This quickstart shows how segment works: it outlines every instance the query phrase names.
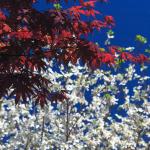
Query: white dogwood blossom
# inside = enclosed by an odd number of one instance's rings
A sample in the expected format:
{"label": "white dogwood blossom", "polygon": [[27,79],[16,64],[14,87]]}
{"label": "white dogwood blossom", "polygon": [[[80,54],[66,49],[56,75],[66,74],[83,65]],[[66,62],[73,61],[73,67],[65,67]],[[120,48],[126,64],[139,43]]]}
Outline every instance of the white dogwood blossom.
{"label": "white dogwood blossom", "polygon": [[[60,64],[59,71],[53,71],[53,69],[48,70],[47,74],[42,74],[53,83],[53,87],[49,87],[55,90],[65,90],[67,98],[64,102],[48,103],[42,110],[39,106],[35,106],[34,103],[29,101],[29,105],[21,104],[15,107],[14,100],[9,100],[3,99],[0,103],[0,107],[1,111],[0,116],[0,149],[5,150],[85,150],[149,150],[150,146],[150,92],[149,77],[144,74],[145,69],[140,73],[136,73],[136,69],[135,65],[130,65],[121,73],[116,71],[114,74],[110,71],[99,69],[93,71],[89,70],[87,66],[83,66],[78,63],[76,66],[69,64],[67,68]],[[50,65],[53,68],[54,63],[52,61]]]}

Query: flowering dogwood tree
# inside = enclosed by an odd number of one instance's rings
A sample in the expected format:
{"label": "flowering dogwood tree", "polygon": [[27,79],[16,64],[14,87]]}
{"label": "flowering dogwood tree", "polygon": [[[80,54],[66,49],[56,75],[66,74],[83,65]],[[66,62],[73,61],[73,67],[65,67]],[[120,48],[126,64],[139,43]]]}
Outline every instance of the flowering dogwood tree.
{"label": "flowering dogwood tree", "polygon": [[42,110],[39,106],[35,105],[34,101],[28,101],[29,105],[22,104],[15,106],[13,100],[4,100],[1,105],[0,122],[0,127],[1,149],[37,149],[48,150],[52,149],[71,150],[103,150],[105,149],[116,150],[120,149],[125,150],[133,149],[134,150],[148,150],[150,147],[150,126],[149,128],[150,120],[150,94],[150,87],[149,82],[150,77],[146,75],[146,66],[141,67],[141,72],[136,73],[136,66],[130,63],[127,68],[121,73],[113,70],[111,71],[106,71],[102,69],[90,70],[86,65],[82,66],[79,62],[76,66],[69,63],[67,68],[62,65],[57,68],[57,71],[52,69],[56,65],[55,61],[51,61],[49,69],[48,68],[49,74],[42,74],[46,79],[50,80],[54,85],[50,88],[57,91],[65,91],[67,99],[62,103],[53,103],[50,105],[45,105]]}

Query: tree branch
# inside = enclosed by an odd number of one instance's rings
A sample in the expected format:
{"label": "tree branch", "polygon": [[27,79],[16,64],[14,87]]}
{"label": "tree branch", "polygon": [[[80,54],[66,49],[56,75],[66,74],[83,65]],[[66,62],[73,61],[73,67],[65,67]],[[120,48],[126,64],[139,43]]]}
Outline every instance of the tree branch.
{"label": "tree branch", "polygon": [[69,137],[69,103],[67,99],[66,108],[66,143],[68,141]]}
{"label": "tree branch", "polygon": [[42,125],[41,138],[41,144],[42,144],[44,132],[44,127],[45,119],[43,115],[42,121]]}

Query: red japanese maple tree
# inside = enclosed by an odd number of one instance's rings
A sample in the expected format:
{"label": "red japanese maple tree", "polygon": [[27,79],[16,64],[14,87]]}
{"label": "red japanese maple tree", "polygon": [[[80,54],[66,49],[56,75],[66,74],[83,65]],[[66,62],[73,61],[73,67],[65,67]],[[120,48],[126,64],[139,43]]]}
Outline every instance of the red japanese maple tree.
{"label": "red japanese maple tree", "polygon": [[[115,64],[115,58],[114,51],[120,51],[115,47],[110,47],[107,52],[101,52],[98,46],[91,41],[89,41],[84,37],[96,29],[99,30],[102,28],[109,28],[115,24],[112,16],[107,16],[102,20],[97,20],[95,16],[99,14],[100,12],[94,9],[96,0],[85,1],[83,0],[79,0],[80,4],[79,6],[73,6],[67,9],[55,8],[47,10],[43,12],[36,10],[32,5],[39,0],[1,0],[0,3],[0,87],[0,98],[5,96],[10,97],[15,96],[16,104],[21,99],[25,100],[33,98],[43,106],[49,100],[53,101],[57,99],[61,101],[66,98],[64,92],[49,93],[47,87],[52,84],[38,73],[42,70],[46,71],[46,64],[44,59],[50,60],[54,58],[59,62],[66,64],[69,62],[76,63],[79,58],[91,68],[98,68],[102,63],[111,64]],[[121,58],[125,60],[142,61],[142,62],[147,60],[146,56],[135,57],[128,53],[122,53]],[[81,14],[94,19],[86,22],[82,19]],[[50,3],[58,3],[58,0],[46,0]],[[99,2],[106,2],[106,0],[99,0]],[[68,0],[64,1],[68,3]]]}

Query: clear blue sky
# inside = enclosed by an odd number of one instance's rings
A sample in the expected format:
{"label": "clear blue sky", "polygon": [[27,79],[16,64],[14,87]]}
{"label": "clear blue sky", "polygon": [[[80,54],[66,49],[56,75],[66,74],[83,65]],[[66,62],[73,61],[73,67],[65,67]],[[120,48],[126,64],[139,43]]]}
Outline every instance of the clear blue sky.
{"label": "clear blue sky", "polygon": [[125,43],[132,43],[133,40],[136,34],[141,34],[145,36],[150,40],[150,0],[109,0],[109,4],[104,6],[103,10],[107,15],[107,13],[113,16],[115,16],[114,17],[116,21],[116,26],[115,28],[117,41],[122,44]]}

